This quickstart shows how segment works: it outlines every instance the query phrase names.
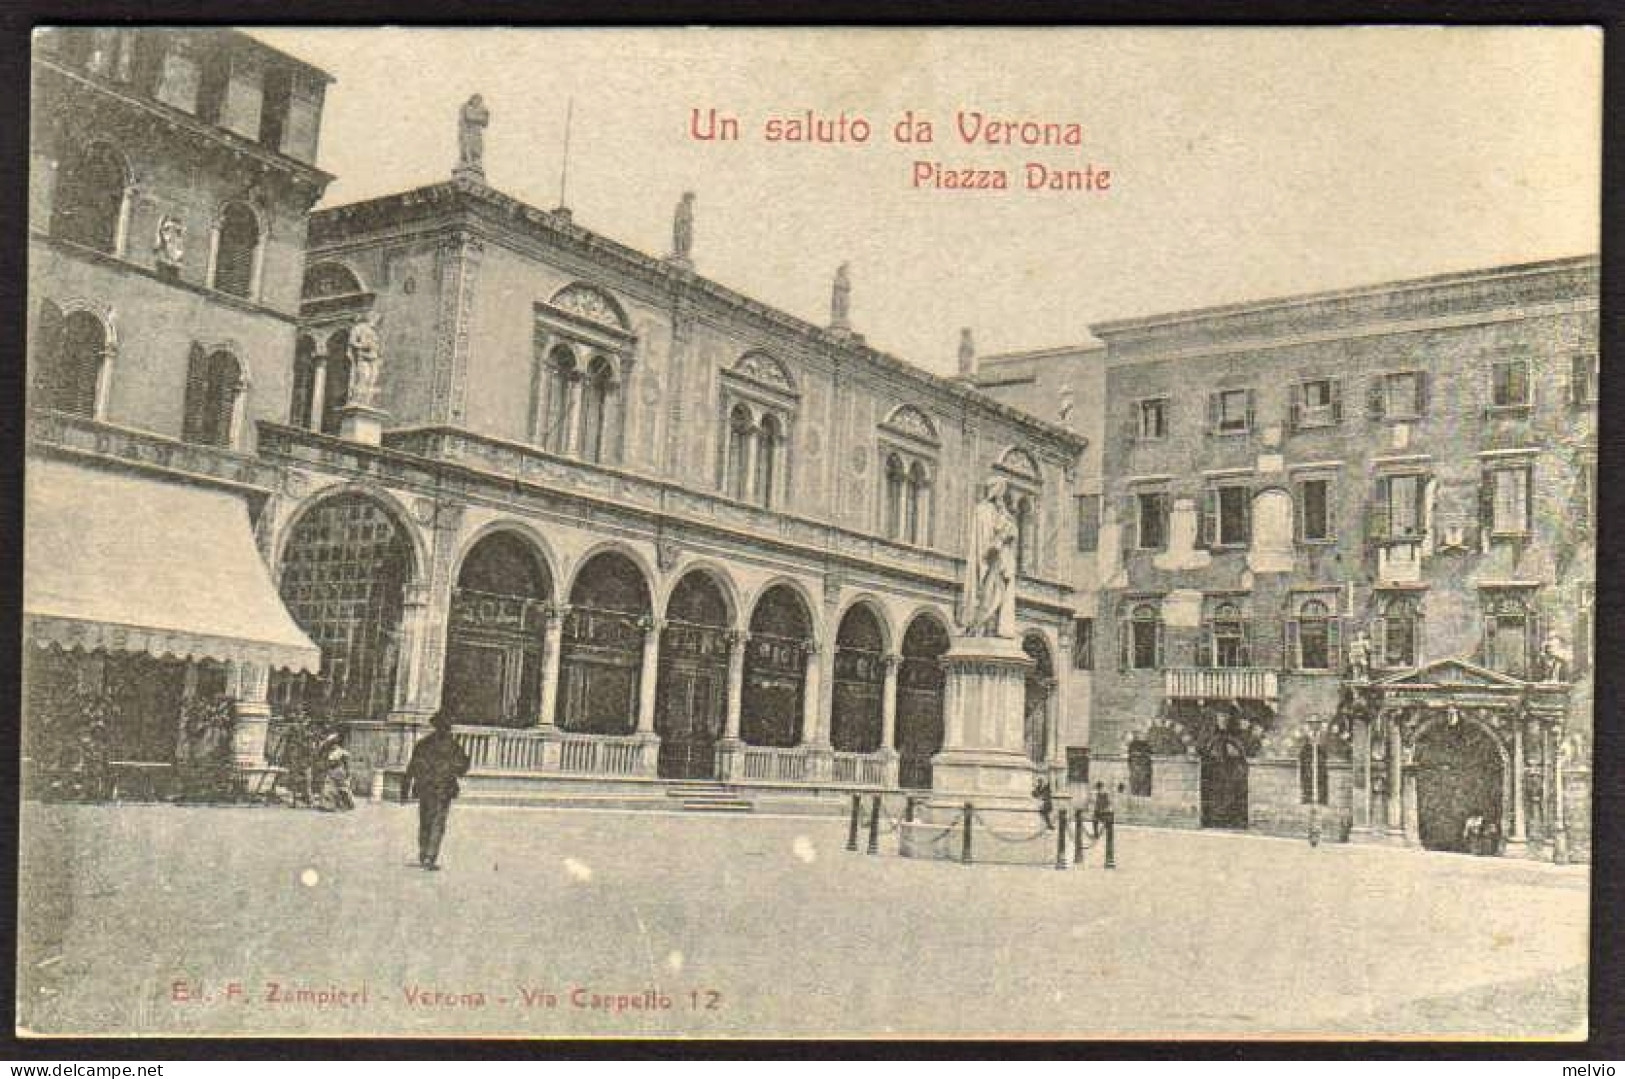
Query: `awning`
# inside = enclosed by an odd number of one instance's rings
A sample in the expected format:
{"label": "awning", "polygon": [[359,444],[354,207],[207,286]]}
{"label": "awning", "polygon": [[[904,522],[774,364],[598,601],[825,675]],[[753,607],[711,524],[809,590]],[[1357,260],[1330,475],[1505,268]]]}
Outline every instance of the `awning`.
{"label": "awning", "polygon": [[317,671],[321,654],[284,608],[257,550],[244,500],[233,493],[35,458],[27,462],[24,585],[24,639],[71,649],[140,652],[155,656],[265,664],[275,668]]}

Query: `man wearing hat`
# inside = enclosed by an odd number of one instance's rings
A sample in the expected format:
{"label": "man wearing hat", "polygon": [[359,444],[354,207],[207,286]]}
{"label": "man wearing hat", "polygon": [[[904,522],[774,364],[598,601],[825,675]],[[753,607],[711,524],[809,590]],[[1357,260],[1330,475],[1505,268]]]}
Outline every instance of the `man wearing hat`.
{"label": "man wearing hat", "polygon": [[425,870],[439,870],[438,857],[451,803],[460,791],[458,779],[469,771],[470,759],[452,735],[450,717],[438,712],[432,719],[433,731],[415,745],[406,773],[402,793],[403,799],[409,799],[415,790],[419,804],[419,863]]}

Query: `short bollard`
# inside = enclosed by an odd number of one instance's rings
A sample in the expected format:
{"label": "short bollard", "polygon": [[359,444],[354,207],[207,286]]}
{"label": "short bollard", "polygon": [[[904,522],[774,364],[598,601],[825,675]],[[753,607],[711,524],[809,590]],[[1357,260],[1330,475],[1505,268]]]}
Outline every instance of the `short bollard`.
{"label": "short bollard", "polygon": [[1115,826],[1113,817],[1107,817],[1104,822],[1106,846],[1105,853],[1104,868],[1109,869],[1115,868],[1115,846],[1114,842]]}
{"label": "short bollard", "polygon": [[881,800],[878,794],[873,797],[870,814],[867,850],[868,854],[873,855],[878,853],[878,828]]}
{"label": "short bollard", "polygon": [[861,803],[861,795],[854,793],[851,797],[851,805],[848,836],[846,846],[847,851],[853,852],[857,851],[857,841]]}
{"label": "short bollard", "polygon": [[972,840],[973,808],[971,802],[965,802],[963,808],[963,831],[962,864],[972,864]]}
{"label": "short bollard", "polygon": [[1055,869],[1062,870],[1067,869],[1066,856],[1066,851],[1068,831],[1067,820],[1067,811],[1063,809],[1059,814],[1057,833]]}
{"label": "short bollard", "polygon": [[1084,815],[1080,809],[1073,814],[1073,859],[1074,865],[1082,865],[1083,855],[1083,835]]}

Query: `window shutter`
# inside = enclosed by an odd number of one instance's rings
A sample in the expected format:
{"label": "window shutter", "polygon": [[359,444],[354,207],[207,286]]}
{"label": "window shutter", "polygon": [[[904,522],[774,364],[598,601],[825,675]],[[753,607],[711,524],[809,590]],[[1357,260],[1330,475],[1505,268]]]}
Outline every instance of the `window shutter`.
{"label": "window shutter", "polygon": [[1165,645],[1164,626],[1160,616],[1155,623],[1155,645],[1154,666],[1159,669],[1164,666],[1165,652]]}
{"label": "window shutter", "polygon": [[1588,533],[1592,524],[1590,509],[1591,502],[1590,481],[1590,471],[1585,462],[1581,462],[1576,468],[1571,489],[1569,512],[1571,519],[1582,532]]}
{"label": "window shutter", "polygon": [[1373,541],[1379,541],[1389,538],[1390,526],[1389,499],[1390,495],[1390,481],[1386,476],[1377,479],[1372,503],[1368,506],[1367,521],[1367,539]]}
{"label": "window shutter", "polygon": [[1533,481],[1533,466],[1527,465],[1520,470],[1523,474],[1524,510],[1524,517],[1522,530],[1526,534],[1533,534],[1533,507],[1535,499],[1535,489]]}
{"label": "window shutter", "polygon": [[1249,388],[1246,392],[1246,430],[1251,431],[1256,430],[1256,392]]}
{"label": "window shutter", "polygon": [[1342,423],[1342,408],[1340,386],[1340,379],[1333,379],[1329,381],[1330,399],[1330,407],[1331,419],[1333,423]]}
{"label": "window shutter", "polygon": [[1283,630],[1282,668],[1288,670],[1302,668],[1300,645],[1300,625],[1298,620],[1289,618],[1284,621]]}
{"label": "window shutter", "polygon": [[1533,404],[1528,377],[1528,366],[1526,361],[1517,361],[1512,364],[1510,382],[1510,394],[1512,403]]}
{"label": "window shutter", "polygon": [[1288,411],[1288,428],[1294,430],[1299,428],[1301,424],[1301,416],[1303,405],[1303,383],[1295,383],[1290,387]]}
{"label": "window shutter", "polygon": [[1490,470],[1482,472],[1479,490],[1478,509],[1481,547],[1485,552],[1489,549],[1491,537],[1494,531],[1494,472]]}
{"label": "window shutter", "polygon": [[1209,548],[1217,545],[1219,537],[1218,524],[1218,494],[1216,488],[1209,486],[1203,489],[1198,546]]}
{"label": "window shutter", "polygon": [[1586,385],[1589,380],[1590,369],[1589,356],[1582,352],[1573,354],[1571,358],[1569,384],[1569,403],[1574,406],[1584,405],[1586,399]]}
{"label": "window shutter", "polygon": [[1240,652],[1240,667],[1252,667],[1252,625],[1250,620],[1244,619],[1240,624],[1240,640],[1239,644]]}
{"label": "window shutter", "polygon": [[1416,520],[1422,535],[1436,537],[1434,522],[1435,495],[1437,488],[1437,477],[1427,476],[1417,487]]}
{"label": "window shutter", "polygon": [[1138,517],[1138,498],[1132,494],[1123,496],[1120,505],[1119,518],[1121,547],[1125,553],[1135,550],[1138,545],[1139,522]]}
{"label": "window shutter", "polygon": [[1483,603],[1482,614],[1482,627],[1480,653],[1478,660],[1480,664],[1491,669],[1497,669],[1496,663],[1495,638],[1497,627],[1497,622],[1494,612],[1494,600]]}
{"label": "window shutter", "polygon": [[1201,626],[1201,634],[1198,644],[1197,666],[1210,668],[1216,665],[1215,627],[1211,621],[1204,619]]}
{"label": "window shutter", "polygon": [[1323,482],[1322,495],[1325,530],[1324,539],[1335,540],[1338,535],[1335,508],[1335,480],[1328,476]]}
{"label": "window shutter", "polygon": [[1137,442],[1139,434],[1138,424],[1139,418],[1139,404],[1133,404],[1123,418],[1121,426],[1121,436],[1125,446],[1131,447]]}
{"label": "window shutter", "polygon": [[1416,395],[1415,408],[1415,414],[1419,417],[1425,417],[1428,413],[1430,397],[1430,373],[1426,371],[1418,371],[1415,376]]}
{"label": "window shutter", "polygon": [[1241,521],[1242,534],[1240,538],[1242,543],[1250,545],[1252,541],[1252,505],[1254,493],[1250,488],[1245,491],[1246,496],[1242,504]]}
{"label": "window shutter", "polygon": [[1293,506],[1293,537],[1295,542],[1303,542],[1306,536],[1305,518],[1306,504],[1305,481],[1299,480],[1293,482],[1292,490]]}
{"label": "window shutter", "polygon": [[1132,626],[1130,616],[1130,606],[1126,598],[1120,602],[1117,623],[1118,663],[1118,671],[1125,671],[1129,669],[1130,659]]}
{"label": "window shutter", "polygon": [[1343,667],[1341,655],[1342,648],[1341,635],[1342,619],[1334,614],[1328,618],[1326,623],[1327,641],[1327,656],[1328,668],[1333,671],[1341,671]]}
{"label": "window shutter", "polygon": [[1380,420],[1384,417],[1385,411],[1384,391],[1385,383],[1384,376],[1378,375],[1372,377],[1367,386],[1367,409],[1368,417],[1375,420]]}
{"label": "window shutter", "polygon": [[201,348],[194,344],[189,357],[185,388],[182,441],[201,442],[205,421],[205,413],[208,406],[208,382],[206,358]]}
{"label": "window shutter", "polygon": [[1387,666],[1386,629],[1386,619],[1379,613],[1370,623],[1372,651],[1372,666],[1380,668]]}
{"label": "window shutter", "polygon": [[1207,433],[1212,434],[1219,430],[1221,415],[1221,398],[1219,393],[1213,392],[1208,395],[1207,412]]}

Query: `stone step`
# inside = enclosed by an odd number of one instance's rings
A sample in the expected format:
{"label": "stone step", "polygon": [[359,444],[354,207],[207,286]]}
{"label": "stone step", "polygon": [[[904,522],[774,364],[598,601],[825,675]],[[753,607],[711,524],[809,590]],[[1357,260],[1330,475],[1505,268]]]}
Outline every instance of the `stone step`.
{"label": "stone step", "polygon": [[683,810],[690,812],[735,813],[749,813],[754,811],[754,803],[747,800],[736,798],[708,798],[687,800],[682,803]]}

